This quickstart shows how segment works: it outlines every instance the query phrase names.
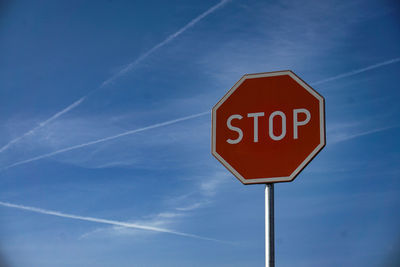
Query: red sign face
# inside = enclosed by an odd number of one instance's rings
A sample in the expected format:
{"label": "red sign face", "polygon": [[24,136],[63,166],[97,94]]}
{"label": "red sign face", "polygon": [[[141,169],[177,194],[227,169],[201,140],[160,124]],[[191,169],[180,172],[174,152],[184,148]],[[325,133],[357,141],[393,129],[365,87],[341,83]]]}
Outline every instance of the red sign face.
{"label": "red sign face", "polygon": [[244,184],[283,182],[292,181],[297,175],[316,155],[325,146],[324,98],[314,90],[291,71],[280,71],[276,72],[244,75],[214,107],[212,111],[212,154]]}

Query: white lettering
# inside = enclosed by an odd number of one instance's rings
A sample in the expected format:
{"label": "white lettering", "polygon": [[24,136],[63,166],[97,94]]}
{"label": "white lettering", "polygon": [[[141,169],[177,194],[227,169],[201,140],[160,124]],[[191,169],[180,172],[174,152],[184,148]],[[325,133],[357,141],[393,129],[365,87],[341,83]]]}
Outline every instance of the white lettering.
{"label": "white lettering", "polygon": [[251,117],[255,118],[253,119],[254,129],[254,142],[258,142],[258,117],[263,116],[264,116],[264,112],[260,112],[256,113],[249,113],[248,112],[247,117]]}
{"label": "white lettering", "polygon": [[238,134],[238,135],[237,139],[231,140],[233,139],[227,139],[226,142],[228,142],[230,144],[235,144],[239,143],[242,139],[243,137],[243,133],[241,129],[237,127],[232,126],[231,121],[234,119],[242,119],[242,116],[237,114],[234,114],[229,117],[226,123],[228,128],[233,131],[237,132]]}
{"label": "white lettering", "polygon": [[[294,139],[298,139],[298,126],[302,126],[306,124],[310,121],[311,116],[309,111],[307,109],[301,108],[303,109],[294,109],[293,112],[293,135]],[[302,121],[298,121],[298,114],[301,113],[302,113],[306,115],[306,119]]]}
{"label": "white lettering", "polygon": [[[271,114],[269,117],[269,134],[270,138],[276,141],[280,140],[284,138],[286,134],[286,118],[285,114],[281,111],[276,111],[272,113]],[[275,136],[273,131],[274,127],[273,129],[274,117],[276,116],[280,116],[282,121],[282,130],[280,135],[279,136]]]}

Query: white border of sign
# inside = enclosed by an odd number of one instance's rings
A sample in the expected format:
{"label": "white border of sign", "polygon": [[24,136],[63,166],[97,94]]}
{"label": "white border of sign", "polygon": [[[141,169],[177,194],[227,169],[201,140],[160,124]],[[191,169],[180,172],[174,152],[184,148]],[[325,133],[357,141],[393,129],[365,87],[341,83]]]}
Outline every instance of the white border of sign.
{"label": "white border of sign", "polygon": [[[296,177],[319,152],[325,145],[325,119],[324,98],[289,69],[284,71],[280,71],[264,73],[251,74],[247,74],[242,77],[224,96],[212,109],[212,155],[218,159],[226,168],[244,184],[257,184],[264,183],[287,182],[293,181]],[[284,177],[269,177],[253,179],[246,179],[239,173],[216,152],[216,119],[217,121],[216,113],[218,109],[235,90],[247,79],[251,79],[264,77],[281,76],[284,75],[288,75],[315,97],[319,101],[320,117],[320,143],[298,167],[293,172],[290,176]]]}

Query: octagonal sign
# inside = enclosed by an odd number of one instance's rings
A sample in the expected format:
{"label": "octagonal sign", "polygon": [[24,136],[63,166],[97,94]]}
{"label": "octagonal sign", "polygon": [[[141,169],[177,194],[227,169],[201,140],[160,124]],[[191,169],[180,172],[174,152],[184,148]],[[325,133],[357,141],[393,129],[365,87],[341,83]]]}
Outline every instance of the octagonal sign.
{"label": "octagonal sign", "polygon": [[275,72],[244,75],[212,109],[212,154],[244,184],[284,182],[292,181],[300,172],[317,154],[325,145],[324,98],[291,71],[279,71]]}

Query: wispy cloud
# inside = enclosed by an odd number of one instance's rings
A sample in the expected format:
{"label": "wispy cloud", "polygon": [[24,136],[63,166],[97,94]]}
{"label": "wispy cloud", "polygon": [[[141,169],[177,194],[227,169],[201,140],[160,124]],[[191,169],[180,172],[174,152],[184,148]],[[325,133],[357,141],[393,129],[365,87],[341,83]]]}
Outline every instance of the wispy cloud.
{"label": "wispy cloud", "polygon": [[103,138],[93,141],[80,144],[62,149],[49,153],[38,156],[25,160],[14,163],[3,168],[0,170],[5,170],[16,166],[21,165],[49,157],[66,152],[93,145],[116,139],[125,136],[134,134],[148,130],[157,128],[188,120],[203,116],[211,113],[207,111],[183,117],[176,119],[167,121],[160,123],[154,124],[149,126],[128,131],[115,135]]}
{"label": "wispy cloud", "polygon": [[19,142],[23,138],[33,134],[35,132],[39,129],[45,126],[51,122],[55,120],[64,114],[70,111],[80,105],[86,98],[86,96],[81,98],[59,112],[55,114],[48,119],[40,123],[34,128],[30,130],[22,135],[16,138],[15,138],[2,147],[0,149],[0,153],[6,150],[15,143]]}
{"label": "wispy cloud", "polygon": [[[170,228],[170,226],[176,222],[176,219],[185,216],[181,213],[177,212],[162,212],[157,214],[148,216],[140,220],[128,223],[135,223],[133,224],[143,225],[160,228]],[[149,232],[141,231],[140,229],[136,229],[128,228],[120,226],[112,225],[114,226],[101,227],[81,235],[81,238],[87,238],[95,236],[124,236],[128,235],[129,236],[143,234],[148,234]]]}
{"label": "wispy cloud", "polygon": [[9,142],[0,149],[0,153],[8,149],[9,147],[18,142],[25,137],[31,135],[39,129],[45,126],[56,119],[74,109],[80,105],[85,99],[98,90],[110,84],[120,77],[126,74],[131,71],[145,59],[155,52],[169,43],[186,31],[191,28],[202,20],[206,17],[225,5],[232,0],[222,0],[192,20],[184,26],[174,33],[170,35],[165,39],[140,56],[134,61],[128,64],[115,74],[103,81],[99,87],[90,91],[89,93],[79,99],[62,110],[58,112],[45,121],[41,122],[35,127],[27,132]]}
{"label": "wispy cloud", "polygon": [[[193,183],[195,190],[189,193],[188,193],[174,197],[169,196],[165,203],[171,207],[164,211],[154,215],[147,216],[144,218],[135,222],[136,223],[142,225],[147,225],[157,227],[168,228],[177,223],[181,219],[188,216],[195,211],[211,204],[221,186],[226,182],[230,181],[231,175],[220,167],[210,174],[207,170],[208,176],[190,178]],[[141,232],[129,230],[119,226],[114,226],[110,227],[102,227],[86,233],[81,236],[83,238],[99,236],[115,236],[136,235],[141,233]]]}
{"label": "wispy cloud", "polygon": [[[201,60],[205,72],[223,84],[230,84],[244,73],[253,73],[283,69],[292,69],[307,72],[312,71],[316,73],[327,66],[321,67],[320,63],[326,61],[326,56],[336,53],[338,47],[347,45],[342,41],[353,36],[355,31],[360,27],[361,22],[368,18],[368,13],[360,11],[365,7],[356,1],[350,3],[337,1],[334,5],[328,5],[322,1],[301,2],[297,1],[288,1],[283,5],[275,1],[255,1],[245,4],[241,1],[241,16],[227,17],[226,21],[232,28],[239,25],[246,25],[246,30],[236,31],[234,36],[229,36],[229,41],[224,40],[225,34],[213,46]],[[322,13],[324,20],[320,19]],[[330,25],[335,25],[334,29]]]}
{"label": "wispy cloud", "polygon": [[[212,203],[213,198],[214,198],[220,189],[222,185],[231,181],[231,174],[224,169],[220,165],[213,172],[207,171],[206,175],[198,176],[193,177],[192,180],[195,181],[195,185],[196,191],[179,197],[172,200],[173,205],[177,207],[174,209],[178,211],[187,212],[192,211],[203,207]],[[184,203],[184,206],[179,204]]]}
{"label": "wispy cloud", "polygon": [[196,202],[189,205],[184,206],[175,208],[178,211],[185,211],[183,212],[195,210],[200,208],[204,206],[205,205],[211,203],[208,201],[199,201],[201,202]]}
{"label": "wispy cloud", "polygon": [[136,66],[142,61],[149,56],[162,47],[166,45],[183,33],[189,29],[209,15],[225,5],[232,0],[222,0],[217,4],[210,8],[199,16],[192,20],[187,24],[176,32],[170,35],[164,40],[153,47],[134,61],[125,66],[125,67],[116,74],[111,77],[103,82],[100,87],[104,87],[104,86],[108,85],[121,76],[132,70]]}
{"label": "wispy cloud", "polygon": [[[199,113],[188,116],[183,117],[172,120],[159,123],[145,127],[132,130],[124,132],[120,134],[115,135],[93,141],[80,144],[68,147],[49,153],[30,158],[30,159],[19,161],[2,168],[1,170],[4,170],[32,162],[42,159],[47,158],[66,152],[89,146],[101,143],[119,138],[125,136],[161,127],[180,122],[192,119],[206,115],[210,114],[210,110],[205,112]],[[351,76],[374,69],[399,62],[400,58],[393,58],[393,59],[382,62],[366,67],[341,74],[333,76],[329,78],[317,81],[310,84],[313,85],[321,84]],[[355,138],[362,135],[356,135],[352,138]]]}
{"label": "wispy cloud", "polygon": [[348,77],[378,68],[395,63],[400,62],[400,57],[399,57],[375,64],[359,69],[340,74],[332,77],[315,82],[310,85],[315,85],[322,84],[328,82],[333,81],[344,78]]}
{"label": "wispy cloud", "polygon": [[208,197],[211,197],[215,195],[219,187],[224,183],[230,180],[232,175],[228,172],[224,170],[225,171],[221,171],[217,170],[219,171],[215,171],[215,173],[206,179],[203,178],[201,184],[200,182],[200,187],[202,194]]}
{"label": "wispy cloud", "polygon": [[206,237],[204,237],[192,234],[175,231],[163,228],[156,227],[147,225],[142,225],[131,223],[118,221],[99,218],[84,216],[75,215],[61,212],[57,211],[49,210],[35,207],[27,206],[5,202],[0,201],[0,205],[6,207],[17,209],[24,210],[41,214],[49,215],[76,220],[92,222],[122,227],[149,231],[165,233],[192,238],[204,240],[224,243],[228,243],[228,242]]}
{"label": "wispy cloud", "polygon": [[372,129],[364,131],[353,133],[347,133],[342,131],[339,133],[334,133],[330,134],[330,139],[329,137],[330,142],[328,143],[332,144],[336,144],[337,143],[346,141],[363,136],[364,136],[380,132],[392,129],[397,128],[400,126],[398,125],[394,125],[392,126],[384,127]]}

